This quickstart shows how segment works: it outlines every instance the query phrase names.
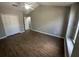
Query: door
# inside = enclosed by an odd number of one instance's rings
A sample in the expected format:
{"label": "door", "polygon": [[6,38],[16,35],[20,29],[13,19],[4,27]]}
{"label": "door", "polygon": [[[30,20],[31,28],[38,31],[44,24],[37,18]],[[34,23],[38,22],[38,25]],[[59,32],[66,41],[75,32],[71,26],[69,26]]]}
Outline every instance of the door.
{"label": "door", "polygon": [[24,17],[25,26],[25,30],[29,30],[31,25],[31,17]]}
{"label": "door", "polygon": [[9,36],[17,33],[20,32],[19,23],[19,17],[17,15],[13,15],[4,14],[0,15],[2,16],[2,20],[4,27],[6,35]]}

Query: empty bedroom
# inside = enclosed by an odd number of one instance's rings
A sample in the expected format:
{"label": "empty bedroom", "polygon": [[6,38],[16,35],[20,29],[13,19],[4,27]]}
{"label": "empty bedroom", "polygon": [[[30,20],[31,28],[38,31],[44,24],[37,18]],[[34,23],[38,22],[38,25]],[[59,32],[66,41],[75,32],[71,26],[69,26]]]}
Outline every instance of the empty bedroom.
{"label": "empty bedroom", "polygon": [[78,37],[79,31],[78,33],[79,24],[78,26],[79,12],[79,3],[73,2],[0,2],[0,57],[70,57],[79,56],[79,51],[78,53],[79,48],[78,43],[79,45]]}

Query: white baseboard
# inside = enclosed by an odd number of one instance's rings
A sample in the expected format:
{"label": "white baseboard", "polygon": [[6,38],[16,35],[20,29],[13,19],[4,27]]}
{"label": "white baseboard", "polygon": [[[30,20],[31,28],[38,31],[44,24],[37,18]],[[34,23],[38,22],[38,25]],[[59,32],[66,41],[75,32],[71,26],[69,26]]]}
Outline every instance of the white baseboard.
{"label": "white baseboard", "polygon": [[56,36],[55,37],[64,39],[64,37],[62,37],[52,34],[44,32],[38,30],[30,29],[33,31],[41,33],[52,36]]}
{"label": "white baseboard", "polygon": [[22,33],[26,31],[24,31],[19,32]]}
{"label": "white baseboard", "polygon": [[8,36],[4,36],[0,38],[1,39],[3,39],[7,37]]}
{"label": "white baseboard", "polygon": [[[53,36],[64,39],[64,37],[62,37],[52,34],[40,31],[32,29],[31,30],[33,31],[45,34],[52,36]],[[0,38],[1,39],[3,39],[9,36],[4,36]],[[26,31],[24,31],[19,32],[22,33]]]}
{"label": "white baseboard", "polygon": [[[9,36],[12,36],[10,35],[6,35],[8,36],[4,36],[0,38],[1,39],[3,39]],[[21,31],[17,33],[22,33],[26,31]],[[16,32],[15,34],[11,34],[13,35],[17,34]]]}

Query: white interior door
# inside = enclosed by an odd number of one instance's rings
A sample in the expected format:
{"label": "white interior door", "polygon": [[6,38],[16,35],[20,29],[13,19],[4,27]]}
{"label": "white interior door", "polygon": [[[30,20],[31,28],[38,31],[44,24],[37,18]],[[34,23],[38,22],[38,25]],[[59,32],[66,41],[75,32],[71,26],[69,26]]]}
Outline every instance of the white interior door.
{"label": "white interior door", "polygon": [[24,17],[25,25],[25,30],[29,30],[30,29],[31,21],[31,17]]}
{"label": "white interior door", "polygon": [[20,32],[19,24],[19,20],[18,16],[14,15],[2,14],[2,21],[4,26],[5,32],[7,36],[15,34],[19,32]]}

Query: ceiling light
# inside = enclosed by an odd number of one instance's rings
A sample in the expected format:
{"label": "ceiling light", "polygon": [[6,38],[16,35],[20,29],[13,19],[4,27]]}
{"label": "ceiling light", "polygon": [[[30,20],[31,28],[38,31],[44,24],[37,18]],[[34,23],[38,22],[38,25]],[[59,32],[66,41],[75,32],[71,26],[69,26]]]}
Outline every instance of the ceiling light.
{"label": "ceiling light", "polygon": [[28,9],[26,10],[31,9],[32,9],[31,5],[27,4],[25,4],[25,9]]}

